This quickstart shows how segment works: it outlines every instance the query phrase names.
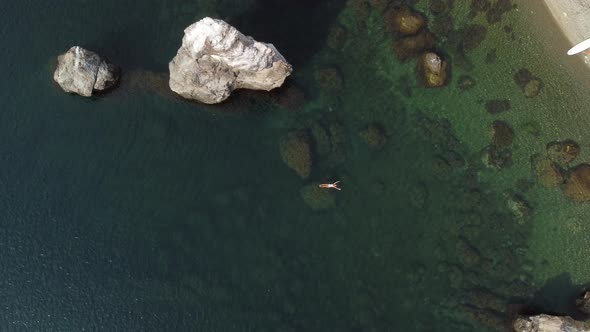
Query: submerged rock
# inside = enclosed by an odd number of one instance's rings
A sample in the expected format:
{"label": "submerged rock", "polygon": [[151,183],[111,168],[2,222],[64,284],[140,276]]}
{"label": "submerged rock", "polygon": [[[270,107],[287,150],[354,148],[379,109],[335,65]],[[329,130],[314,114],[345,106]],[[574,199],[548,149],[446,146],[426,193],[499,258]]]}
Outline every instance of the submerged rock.
{"label": "submerged rock", "polygon": [[492,310],[498,313],[502,313],[506,311],[506,307],[507,300],[502,297],[495,294],[489,290],[482,288],[476,288],[472,289],[465,290],[465,304],[475,307],[483,309]]}
{"label": "submerged rock", "polygon": [[471,51],[475,49],[485,40],[487,33],[487,29],[484,25],[472,24],[465,27],[462,31],[462,49],[465,51]]}
{"label": "submerged rock", "polygon": [[315,73],[315,76],[319,86],[321,89],[329,93],[337,93],[341,91],[343,87],[343,81],[342,76],[337,68],[333,67],[326,67],[318,69]]}
{"label": "submerged rock", "polygon": [[533,79],[527,83],[523,91],[525,96],[530,98],[535,96],[538,95],[543,85],[540,79]]}
{"label": "submerged rock", "polygon": [[423,54],[418,65],[418,72],[419,78],[422,83],[425,87],[441,87],[445,85],[447,81],[448,71],[448,66],[446,61],[445,61],[435,53],[431,52]]}
{"label": "submerged rock", "polygon": [[426,24],[426,19],[420,14],[411,10],[411,9],[405,6],[391,8],[384,15],[385,23],[388,30],[396,34],[403,36],[416,35]]}
{"label": "submerged rock", "polygon": [[346,133],[345,129],[343,125],[339,123],[330,123],[328,127],[328,131],[330,139],[331,150],[329,155],[326,161],[326,165],[334,166],[343,163],[346,159]]}
{"label": "submerged rock", "polygon": [[524,90],[524,88],[529,81],[534,77],[532,73],[526,68],[521,68],[513,75],[513,79],[514,81],[521,90]]}
{"label": "submerged rock", "polygon": [[288,133],[280,140],[280,151],[283,161],[302,178],[306,178],[310,175],[312,163],[312,154],[310,138],[307,132],[302,130],[297,130]]}
{"label": "submerged rock", "polygon": [[67,52],[58,57],[58,64],[54,74],[54,79],[60,86],[65,91],[69,93],[75,93],[82,96],[90,97],[94,91],[104,91],[116,85],[119,79],[120,71],[118,67],[110,63],[106,59],[91,51],[85,49],[79,46],[75,46],[70,48]]}
{"label": "submerged rock", "polygon": [[492,125],[492,144],[498,148],[504,148],[508,147],[512,144],[514,136],[514,132],[512,128],[506,122],[499,120],[495,120]]}
{"label": "submerged rock", "polygon": [[516,332],[590,332],[590,327],[583,323],[584,322],[577,321],[568,316],[554,316],[544,314],[526,317],[524,316],[519,317],[513,322],[513,327]]}
{"label": "submerged rock", "polygon": [[395,42],[393,47],[395,53],[399,59],[403,61],[417,56],[426,50],[431,49],[434,45],[434,36],[431,32],[427,31],[423,31],[418,34],[414,36],[410,36],[402,38]]}
{"label": "submerged rock", "polygon": [[309,127],[310,132],[313,140],[313,145],[315,154],[319,159],[326,157],[330,154],[332,150],[332,146],[330,134],[326,128],[321,124],[317,122],[313,122]]}
{"label": "submerged rock", "polygon": [[370,124],[358,133],[361,138],[370,148],[375,149],[382,147],[386,140],[385,133],[382,127],[376,124]]}
{"label": "submerged rock", "polygon": [[346,157],[346,147],[345,149],[346,133],[344,127],[338,123],[311,120],[306,123],[304,132],[309,133],[309,137],[311,152],[313,159],[313,164],[321,165],[322,168],[326,167],[328,168],[333,167],[345,161]]}
{"label": "submerged rock", "polygon": [[319,182],[313,182],[303,187],[300,191],[301,196],[306,205],[308,205],[311,209],[316,210],[323,210],[327,209],[334,208],[336,204],[335,195],[331,190],[327,190],[319,187]]}
{"label": "submerged rock", "polygon": [[584,291],[578,299],[576,299],[576,306],[580,312],[590,315],[590,291]]}
{"label": "submerged rock", "polygon": [[512,9],[512,5],[511,0],[497,0],[492,3],[486,13],[486,20],[491,24],[501,21],[502,15],[506,13]]}
{"label": "submerged rock", "polygon": [[483,151],[482,161],[485,166],[489,168],[501,169],[508,167],[512,165],[512,153],[511,149],[507,148],[499,148],[493,145],[485,147]]}
{"label": "submerged rock", "polygon": [[505,316],[501,313],[493,310],[485,309],[478,308],[467,305],[463,305],[462,308],[465,315],[472,320],[478,322],[483,325],[489,328],[496,330],[501,326],[505,325]]}
{"label": "submerged rock", "polygon": [[306,97],[303,90],[294,85],[290,85],[288,86],[284,86],[279,89],[275,89],[276,93],[272,94],[274,101],[280,106],[288,110],[293,111],[298,111],[302,109],[306,101]]}
{"label": "submerged rock", "polygon": [[224,21],[207,17],[185,28],[182,44],[176,55],[169,64],[170,76],[170,88],[178,94],[186,98],[210,104],[218,103],[228,98],[233,90],[242,88],[268,91],[282,85],[286,77],[290,75],[292,67],[272,44],[262,43],[244,35]]}
{"label": "submerged rock", "polygon": [[566,197],[574,201],[579,202],[585,202],[590,201],[590,164],[580,164],[572,171],[570,173],[563,187],[563,192]]}
{"label": "submerged rock", "polygon": [[558,165],[545,156],[535,155],[531,158],[532,169],[535,177],[540,184],[546,187],[555,187],[560,185],[564,183],[565,179],[564,172]]}
{"label": "submerged rock", "polygon": [[416,129],[418,130],[419,137],[423,139],[424,141],[439,147],[442,149],[452,150],[456,150],[461,146],[458,138],[454,136],[450,121],[445,118],[441,118],[437,119],[425,117],[421,117],[417,119],[417,125]]}
{"label": "submerged rock", "polygon": [[564,141],[558,141],[552,142],[547,144],[546,149],[548,158],[559,165],[565,167],[571,163],[572,161],[576,159],[580,152],[580,147],[577,143],[572,140],[566,140]]}
{"label": "submerged rock", "polygon": [[525,96],[529,98],[537,96],[540,92],[543,87],[543,83],[541,79],[535,76],[526,68],[522,68],[514,74],[513,78],[515,82],[519,87],[522,91]]}
{"label": "submerged rock", "polygon": [[520,195],[516,194],[514,195],[508,195],[507,200],[507,205],[509,209],[513,214],[519,224],[524,224],[525,221],[530,218],[533,211],[529,203]]}

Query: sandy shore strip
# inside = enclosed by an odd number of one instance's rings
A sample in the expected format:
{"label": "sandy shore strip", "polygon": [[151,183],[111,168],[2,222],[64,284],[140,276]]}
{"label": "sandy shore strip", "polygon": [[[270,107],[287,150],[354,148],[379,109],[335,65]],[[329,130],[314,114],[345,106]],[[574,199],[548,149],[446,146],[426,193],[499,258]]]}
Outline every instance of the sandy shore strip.
{"label": "sandy shore strip", "polygon": [[590,1],[586,0],[544,0],[545,4],[562,31],[569,41],[572,46],[582,41],[590,38]]}
{"label": "sandy shore strip", "polygon": [[590,67],[590,56],[583,54],[571,56],[565,54],[569,49],[578,43],[590,37],[590,0],[513,0],[518,7],[518,11],[529,27],[530,37],[536,39],[544,48],[547,56],[560,67],[565,70],[580,83],[590,87],[590,75],[588,75]]}

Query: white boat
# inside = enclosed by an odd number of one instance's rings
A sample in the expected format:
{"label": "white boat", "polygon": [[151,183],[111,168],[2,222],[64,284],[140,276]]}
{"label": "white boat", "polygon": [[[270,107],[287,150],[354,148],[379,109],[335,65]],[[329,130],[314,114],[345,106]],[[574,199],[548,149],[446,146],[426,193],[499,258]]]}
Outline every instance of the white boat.
{"label": "white boat", "polygon": [[567,52],[568,55],[574,55],[582,52],[590,48],[590,39],[587,39],[583,41],[574,46],[569,50]]}

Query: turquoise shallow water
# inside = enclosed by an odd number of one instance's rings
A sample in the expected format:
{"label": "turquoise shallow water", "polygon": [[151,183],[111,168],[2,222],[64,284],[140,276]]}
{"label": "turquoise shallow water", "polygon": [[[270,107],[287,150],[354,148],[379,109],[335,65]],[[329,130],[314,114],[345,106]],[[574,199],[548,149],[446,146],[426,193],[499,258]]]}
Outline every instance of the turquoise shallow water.
{"label": "turquoise shallow water", "polygon": [[[572,314],[568,298],[586,281],[583,270],[574,267],[586,257],[583,247],[572,245],[571,265],[558,254],[561,242],[584,240],[586,207],[563,201],[558,191],[540,188],[531,177],[528,158],[548,141],[563,138],[570,129],[557,120],[550,126],[552,100],[580,93],[571,89],[563,92],[542,63],[526,63],[545,80],[545,91],[534,99],[523,99],[508,72],[523,65],[522,50],[537,51],[516,9],[502,15],[502,21],[490,25],[488,35],[479,48],[464,56],[453,51],[453,37],[437,37],[437,48],[451,60],[453,71],[449,87],[426,90],[415,81],[415,61],[400,62],[391,50],[392,37],[384,30],[379,1],[328,1],[320,4],[310,1],[198,1],[96,2],[71,0],[52,4],[35,1],[6,4],[0,31],[7,47],[0,63],[5,79],[0,94],[3,103],[0,125],[0,203],[5,212],[0,221],[0,293],[4,301],[0,309],[0,329],[11,331],[59,331],[82,330],[129,331],[483,331],[504,329],[516,312],[544,310]],[[180,100],[162,89],[162,76],[180,44],[183,28],[206,15],[222,18],[259,40],[272,42],[295,67],[287,87],[296,87],[305,94],[277,104],[287,89],[272,93],[239,93],[223,105],[205,106]],[[101,53],[125,70],[120,87],[103,97],[88,99],[67,95],[51,82],[55,57],[75,43]],[[281,137],[294,128],[327,135],[331,152],[316,156],[310,179],[302,180],[283,163],[279,149]],[[489,125],[496,119],[507,120],[516,131],[512,166],[501,170],[489,170],[481,162],[481,151],[490,141]],[[300,190],[312,181],[342,180],[343,191],[334,193],[335,206],[317,212],[304,202]],[[456,1],[451,15],[458,30],[472,21],[487,25],[485,15],[469,16],[470,7]],[[380,149],[370,149],[358,133],[374,122],[384,129],[386,141]],[[481,105],[487,99],[511,97],[514,110],[494,117]],[[525,200],[533,210],[525,219],[517,217],[506,202],[515,197]],[[473,90],[460,92],[456,82],[461,74],[471,75],[477,83]],[[524,124],[539,118],[549,119],[538,125],[541,136],[528,135]],[[431,2],[423,0],[414,5],[432,21]],[[321,85],[317,77],[326,67],[338,76]],[[521,40],[515,43],[502,28],[509,24]],[[484,62],[493,47],[499,56],[495,63]],[[540,114],[522,114],[532,102]],[[334,31],[344,31],[342,40],[333,41]],[[585,135],[575,133],[584,150]],[[575,222],[550,224],[564,218]],[[553,243],[551,229],[560,234]]]}

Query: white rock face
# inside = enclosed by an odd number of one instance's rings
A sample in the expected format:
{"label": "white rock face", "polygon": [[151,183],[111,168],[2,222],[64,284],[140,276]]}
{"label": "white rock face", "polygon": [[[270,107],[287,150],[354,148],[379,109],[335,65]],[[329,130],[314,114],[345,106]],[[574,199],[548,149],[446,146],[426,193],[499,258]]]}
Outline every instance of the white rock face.
{"label": "white rock face", "polygon": [[576,301],[576,305],[580,311],[588,315],[590,315],[590,291],[585,291]]}
{"label": "white rock face", "polygon": [[91,96],[93,91],[100,91],[105,90],[115,85],[119,78],[119,68],[112,64],[108,63],[106,59],[102,58],[97,54],[78,46],[73,46],[66,52],[58,57],[58,65],[54,73],[54,79],[61,87],[65,92],[74,93],[87,97]]}
{"label": "white rock face", "polygon": [[584,323],[573,319],[567,316],[554,316],[543,314],[540,315],[527,317],[520,317],[516,319],[513,325],[515,331],[518,332],[590,332],[590,327]]}
{"label": "white rock face", "polygon": [[178,94],[189,99],[193,99],[210,104],[218,103],[228,98],[234,89],[244,88],[268,91],[282,85],[285,79],[292,71],[292,67],[276,49],[272,44],[257,42],[251,37],[244,35],[222,20],[213,19],[207,17],[193,24],[184,30],[185,34],[181,46],[176,55],[169,64],[170,76],[169,84],[171,89]]}

